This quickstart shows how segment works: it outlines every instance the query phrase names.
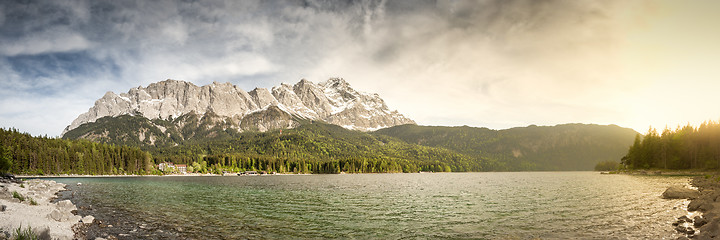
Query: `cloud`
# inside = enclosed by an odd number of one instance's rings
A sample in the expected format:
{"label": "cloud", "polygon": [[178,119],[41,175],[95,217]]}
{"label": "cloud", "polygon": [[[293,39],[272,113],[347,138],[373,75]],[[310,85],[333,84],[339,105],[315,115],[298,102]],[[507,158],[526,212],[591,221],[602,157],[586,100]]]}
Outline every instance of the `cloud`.
{"label": "cloud", "polygon": [[[321,79],[331,74],[354,77],[350,82],[362,89],[377,89],[387,101],[423,124],[460,124],[448,119],[462,119],[467,124],[496,127],[511,127],[519,119],[544,123],[592,120],[587,116],[579,116],[573,112],[598,110],[606,107],[588,105],[585,98],[589,92],[609,89],[616,81],[613,54],[617,43],[616,24],[609,19],[615,6],[613,2],[533,1],[439,1],[437,5],[409,7],[401,3],[391,2],[382,8],[382,21],[373,21],[359,40],[345,42],[342,48],[329,49],[332,53],[321,61],[312,73],[315,78]],[[583,99],[582,104],[570,105],[564,103]],[[533,109],[548,109],[557,110],[544,112]],[[522,116],[526,113],[534,113],[532,117]],[[496,124],[504,121],[510,124]],[[374,15],[368,12],[364,16]]]}
{"label": "cloud", "polygon": [[84,50],[89,48],[91,44],[85,37],[78,33],[70,32],[67,28],[61,27],[53,29],[48,29],[41,32],[25,36],[17,40],[3,43],[0,47],[0,54],[5,56],[30,55],[46,54],[64,52],[68,52]]}
{"label": "cloud", "polygon": [[[107,91],[124,92],[130,88],[170,78],[191,81],[199,85],[226,80],[247,89],[272,86],[305,78],[318,82],[331,77],[344,77],[359,90],[379,93],[389,105],[424,125],[467,125],[502,128],[533,124],[550,124],[570,122],[623,123],[634,117],[626,108],[627,100],[649,95],[642,90],[663,74],[639,74],[644,62],[661,70],[669,68],[672,58],[647,59],[648,54],[635,51],[642,48],[658,53],[652,46],[677,46],[666,33],[629,38],[633,32],[655,26],[656,18],[671,10],[655,7],[664,3],[615,1],[529,1],[525,0],[449,1],[227,1],[202,0],[198,1],[58,1],[0,2],[0,73],[4,78],[0,82],[1,101],[28,105],[24,114],[19,109],[14,115],[31,116],[33,111],[49,111],[63,117],[54,119],[64,127]],[[679,56],[701,56],[715,35],[701,34],[707,41],[678,33],[680,42],[695,42],[698,47],[673,48],[672,53],[690,52]],[[17,99],[47,96],[73,106],[54,105],[52,110]],[[686,75],[714,75],[711,67],[701,71],[682,71]],[[691,29],[706,29],[714,21],[704,20]],[[664,44],[646,44],[654,40]],[[59,134],[62,127],[49,134]],[[674,18],[670,23],[683,22]]]}

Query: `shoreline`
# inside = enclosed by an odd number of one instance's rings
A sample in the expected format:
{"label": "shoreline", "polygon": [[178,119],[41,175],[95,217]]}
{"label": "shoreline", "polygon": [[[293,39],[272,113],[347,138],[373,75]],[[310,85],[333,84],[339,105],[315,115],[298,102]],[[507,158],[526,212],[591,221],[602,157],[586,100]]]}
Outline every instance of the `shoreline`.
{"label": "shoreline", "polygon": [[719,171],[714,171],[692,170],[623,170],[619,171],[601,171],[600,174],[621,174],[630,175],[653,176],[682,176],[695,177],[712,175],[716,175],[720,173]]}
{"label": "shoreline", "polygon": [[[191,174],[178,174],[156,175],[14,175],[18,179],[32,179],[55,178],[110,178],[133,177],[204,177],[208,176],[225,177],[237,177],[240,175],[234,174],[202,174],[195,173]],[[323,174],[296,174],[279,173],[275,174],[241,175],[244,176],[297,176],[320,175],[325,175]],[[339,174],[329,174],[332,175],[341,175]]]}
{"label": "shoreline", "polygon": [[77,207],[69,200],[56,201],[59,193],[66,190],[67,185],[50,180],[35,179],[24,181],[13,181],[3,177],[0,181],[0,208],[0,233],[9,238],[14,237],[15,232],[19,227],[23,230],[31,228],[34,233],[42,239],[76,239],[76,234],[82,235],[82,228],[94,221],[94,216],[82,216],[76,215]]}
{"label": "shoreline", "polygon": [[720,237],[720,176],[716,173],[712,175],[706,175],[702,177],[696,177],[691,180],[690,184],[698,189],[700,195],[696,198],[692,199],[688,205],[688,212],[700,212],[701,214],[693,220],[693,225],[699,233],[691,237],[694,239],[708,239]]}

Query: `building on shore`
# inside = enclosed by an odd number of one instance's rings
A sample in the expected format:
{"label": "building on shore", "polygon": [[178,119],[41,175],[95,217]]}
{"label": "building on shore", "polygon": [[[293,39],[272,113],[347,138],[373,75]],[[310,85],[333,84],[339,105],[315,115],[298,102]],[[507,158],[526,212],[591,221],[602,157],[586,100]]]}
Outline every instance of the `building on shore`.
{"label": "building on shore", "polygon": [[177,172],[181,173],[182,174],[186,174],[187,172],[187,165],[185,164],[177,164],[176,166],[175,164]]}
{"label": "building on shore", "polygon": [[171,162],[163,162],[158,165],[158,169],[164,172],[173,172],[175,169],[175,167],[173,163]]}
{"label": "building on shore", "polygon": [[165,173],[174,173],[187,174],[187,165],[185,164],[178,164],[176,165],[171,162],[164,162],[157,165],[158,169]]}

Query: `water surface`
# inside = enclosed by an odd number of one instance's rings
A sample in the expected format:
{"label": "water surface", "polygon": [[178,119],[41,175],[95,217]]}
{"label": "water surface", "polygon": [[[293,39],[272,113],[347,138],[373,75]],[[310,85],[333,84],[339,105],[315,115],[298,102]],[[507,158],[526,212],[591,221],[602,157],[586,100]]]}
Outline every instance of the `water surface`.
{"label": "water surface", "polygon": [[633,238],[656,239],[678,237],[671,225],[677,217],[685,214],[683,200],[666,200],[659,197],[668,185],[689,183],[686,177],[603,175],[592,172],[521,172],[513,173],[348,174],[342,175],[195,177],[63,178],[53,179],[70,185],[73,202],[81,206],[81,215],[89,214],[114,227],[91,230],[91,236],[102,236],[101,231],[125,238],[282,238],[379,238],[386,239],[409,238],[515,238],[519,239],[542,238],[624,239]]}

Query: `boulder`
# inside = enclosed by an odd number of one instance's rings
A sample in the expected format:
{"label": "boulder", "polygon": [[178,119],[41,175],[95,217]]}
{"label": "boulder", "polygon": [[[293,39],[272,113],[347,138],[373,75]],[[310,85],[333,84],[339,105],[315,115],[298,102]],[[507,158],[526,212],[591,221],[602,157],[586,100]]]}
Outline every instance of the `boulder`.
{"label": "boulder", "polygon": [[696,200],[692,200],[688,205],[688,211],[695,211],[699,210],[700,206],[706,203],[704,200],[700,199],[694,199]]}
{"label": "boulder", "polygon": [[83,217],[81,221],[86,224],[90,224],[93,223],[94,219],[94,217],[90,215]]}
{"label": "boulder", "polygon": [[704,225],[707,224],[707,220],[703,217],[701,216],[697,216],[695,217],[694,218],[694,226],[697,227],[695,228],[700,227]]}
{"label": "boulder", "polygon": [[47,217],[56,221],[60,222],[68,219],[67,218],[67,217],[59,211],[57,210],[53,210]]}
{"label": "boulder", "polygon": [[720,219],[714,219],[710,221],[707,224],[701,228],[699,239],[707,239],[720,237]]}
{"label": "boulder", "polygon": [[698,197],[699,195],[699,191],[692,189],[686,188],[682,186],[670,186],[661,196],[665,199],[694,199]]}
{"label": "boulder", "polygon": [[64,201],[59,201],[56,206],[58,207],[56,208],[62,211],[70,211],[75,210],[77,209],[75,205],[69,200],[62,200]]}

